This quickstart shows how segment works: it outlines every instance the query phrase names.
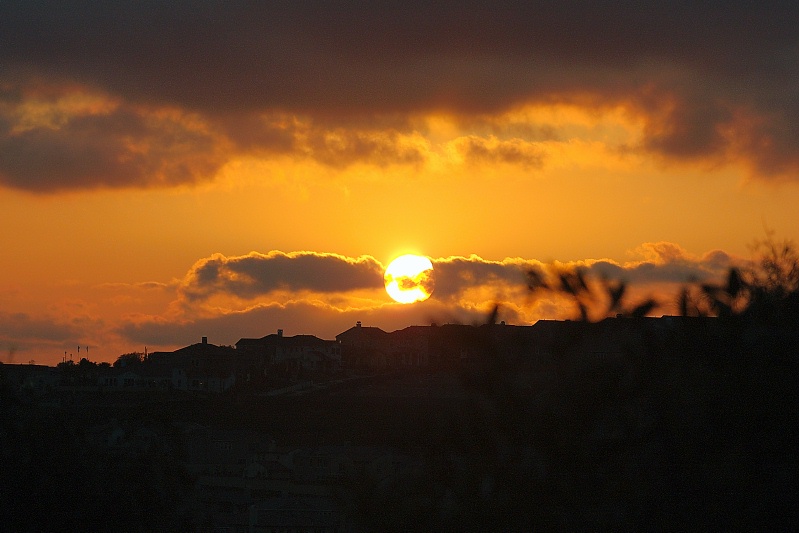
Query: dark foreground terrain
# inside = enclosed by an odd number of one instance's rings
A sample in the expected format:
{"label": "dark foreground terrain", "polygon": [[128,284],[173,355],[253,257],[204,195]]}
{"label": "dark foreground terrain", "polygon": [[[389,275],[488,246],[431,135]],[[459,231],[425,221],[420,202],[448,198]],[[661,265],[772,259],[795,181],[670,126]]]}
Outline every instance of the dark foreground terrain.
{"label": "dark foreground terrain", "polygon": [[28,401],[4,392],[0,409],[0,529],[11,531],[222,531],[266,531],[276,516],[268,505],[283,505],[282,524],[288,531],[286,498],[294,498],[295,520],[307,520],[312,498],[324,498],[331,521],[304,524],[309,531],[464,530],[528,531],[533,530],[795,530],[799,525],[799,368],[795,334],[768,334],[738,339],[723,337],[665,344],[638,338],[599,353],[577,337],[546,356],[507,357],[487,349],[486,356],[449,369],[404,371],[332,382],[301,393],[273,397],[236,392],[220,395],[61,392]]}

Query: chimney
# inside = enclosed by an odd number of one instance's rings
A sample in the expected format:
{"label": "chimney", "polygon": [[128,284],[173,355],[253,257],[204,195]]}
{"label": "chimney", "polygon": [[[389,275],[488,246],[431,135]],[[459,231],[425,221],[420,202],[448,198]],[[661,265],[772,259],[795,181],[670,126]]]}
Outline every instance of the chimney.
{"label": "chimney", "polygon": [[362,324],[361,321],[357,321],[356,323],[356,327],[359,328],[360,328]]}
{"label": "chimney", "polygon": [[278,329],[277,332],[278,337],[283,337],[283,329]]}
{"label": "chimney", "polygon": [[208,342],[208,338],[205,336],[203,336],[202,339],[202,344],[207,344]]}

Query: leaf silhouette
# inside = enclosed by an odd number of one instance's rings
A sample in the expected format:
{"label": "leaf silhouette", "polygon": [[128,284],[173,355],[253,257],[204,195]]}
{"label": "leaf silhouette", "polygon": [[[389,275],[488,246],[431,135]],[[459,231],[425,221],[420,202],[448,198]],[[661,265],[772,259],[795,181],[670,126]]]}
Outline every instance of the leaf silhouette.
{"label": "leaf silhouette", "polygon": [[487,318],[487,323],[490,324],[496,324],[499,310],[499,305],[494,305],[492,309]]}
{"label": "leaf silhouette", "polygon": [[680,316],[688,316],[688,306],[689,298],[688,289],[685,287],[683,287],[678,298],[678,304]]}
{"label": "leaf silhouette", "polygon": [[631,316],[637,318],[644,317],[658,305],[656,301],[652,299],[649,299],[632,310]]}
{"label": "leaf silhouette", "polygon": [[729,272],[727,284],[727,293],[733,298],[737,297],[743,289],[743,281],[741,277],[740,273],[737,268],[731,268]]}
{"label": "leaf silhouette", "polygon": [[539,289],[547,289],[549,288],[547,283],[542,272],[537,269],[531,269],[526,272],[527,278],[527,284],[529,289],[534,292]]}
{"label": "leaf silhouette", "polygon": [[626,291],[626,283],[620,280],[615,286],[609,285],[607,289],[610,298],[609,311],[613,312],[619,308],[623,297]]}

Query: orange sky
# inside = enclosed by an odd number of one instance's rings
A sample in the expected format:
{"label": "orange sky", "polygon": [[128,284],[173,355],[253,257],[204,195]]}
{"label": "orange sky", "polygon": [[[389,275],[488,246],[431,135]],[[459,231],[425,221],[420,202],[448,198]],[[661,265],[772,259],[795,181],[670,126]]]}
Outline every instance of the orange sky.
{"label": "orange sky", "polygon": [[[133,2],[88,12],[58,3],[3,3],[0,17],[0,361],[52,364],[88,345],[90,359],[113,361],[120,353],[181,347],[205,336],[218,345],[282,330],[332,338],[358,321],[391,330],[414,324],[479,321],[497,301],[507,322],[518,323],[566,316],[558,301],[529,301],[520,272],[541,263],[579,264],[631,281],[642,296],[677,287],[682,281],[718,276],[733,262],[751,258],[750,245],[773,230],[778,238],[799,240],[799,123],[797,7],[770,2],[745,11],[653,6],[597,12],[593,4],[570,3],[540,11],[528,6],[476,4],[386,7],[284,3],[197,5],[178,1],[146,11]],[[430,301],[404,306],[393,303],[382,288],[382,270],[392,258],[408,251],[428,255],[436,265],[437,289]]]}

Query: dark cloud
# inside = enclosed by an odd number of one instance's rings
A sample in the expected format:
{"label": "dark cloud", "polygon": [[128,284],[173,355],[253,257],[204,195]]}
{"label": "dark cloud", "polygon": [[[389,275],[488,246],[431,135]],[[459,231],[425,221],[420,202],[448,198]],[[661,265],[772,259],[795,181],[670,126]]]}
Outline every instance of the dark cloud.
{"label": "dark cloud", "polygon": [[[50,1],[5,2],[0,15],[1,59],[8,64],[52,70],[103,85],[126,96],[191,105],[200,109],[252,107],[378,109],[453,102],[482,108],[505,105],[509,98],[525,96],[537,89],[552,87],[552,69],[558,64],[590,71],[589,67],[628,70],[647,60],[659,63],[681,64],[716,74],[741,76],[740,66],[775,77],[782,72],[778,53],[796,48],[797,7],[791,2],[673,4],[629,2],[560,2],[549,5],[521,2],[402,2],[376,3],[355,1],[333,4],[322,2],[119,2],[106,6]],[[488,64],[526,66],[518,76],[508,72],[492,82],[485,69]],[[520,86],[507,81],[526,81]],[[502,73],[498,66],[490,74]]]}
{"label": "dark cloud", "polygon": [[[383,289],[383,265],[371,257],[350,258],[338,255],[307,252],[286,253],[274,251],[267,254],[252,253],[245,256],[228,257],[218,254],[198,261],[188,272],[179,288],[180,294],[189,301],[205,300],[216,295],[224,295],[247,299],[257,298],[279,290],[339,294],[366,289]],[[669,242],[647,243],[638,249],[645,259],[623,265],[607,261],[590,261],[549,266],[536,261],[517,259],[490,262],[477,256],[441,258],[433,261],[435,282],[434,298],[440,302],[456,303],[466,292],[475,289],[488,291],[489,299],[506,289],[519,290],[527,285],[526,272],[531,269],[549,269],[582,267],[597,277],[643,284],[655,282],[686,282],[720,277],[733,264],[733,260],[724,252],[717,250],[698,258],[689,255],[679,246]]]}
{"label": "dark cloud", "polygon": [[48,317],[33,317],[25,313],[0,313],[0,339],[10,339],[22,343],[29,340],[34,340],[47,342],[52,341],[60,342],[80,338],[81,334],[80,324],[67,323]]}
{"label": "dark cloud", "polygon": [[721,279],[732,266],[742,266],[746,262],[732,257],[724,251],[714,250],[699,257],[693,256],[677,244],[665,241],[644,243],[636,249],[636,253],[643,257],[643,261],[635,261],[622,265],[607,261],[589,261],[586,270],[597,277],[613,280],[622,280],[629,283],[640,285],[655,283],[687,283]]}
{"label": "dark cloud", "polygon": [[219,156],[215,139],[205,131],[176,117],[149,115],[129,109],[118,108],[110,111],[70,114],[53,110],[51,119],[14,129],[8,120],[0,120],[0,181],[17,188],[33,191],[45,191],[77,188],[122,187],[192,183],[213,178],[219,167],[226,161]]}
{"label": "dark cloud", "polygon": [[287,254],[277,251],[266,254],[252,253],[248,255],[229,258],[219,254],[198,261],[187,274],[180,288],[181,294],[190,300],[202,299],[219,293],[245,298],[252,298],[270,293],[275,290],[308,291],[327,293],[343,292],[364,289],[381,288],[383,284],[383,267],[376,259],[366,256],[350,258],[334,254],[323,254],[311,252],[296,252]]}
{"label": "dark cloud", "polygon": [[[799,93],[794,89],[799,69],[799,3],[786,1],[698,3],[564,1],[544,5],[532,2],[304,2],[122,1],[105,5],[41,0],[10,0],[0,4],[0,102],[13,106],[45,83],[89,87],[135,106],[176,108],[200,116],[242,150],[292,150],[297,142],[291,132],[253,118],[273,112],[306,117],[335,129],[356,119],[439,110],[468,115],[508,109],[522,102],[574,102],[596,106],[625,104],[645,117],[645,136],[639,147],[672,160],[747,161],[758,176],[787,176],[799,169]],[[7,127],[1,128],[5,183],[24,188],[50,187],[40,176],[49,161],[65,167],[54,187],[124,184],[186,183],[212,174],[221,161],[199,157],[203,148],[182,152],[183,141],[167,137],[165,153],[140,159],[120,145],[120,132],[103,138],[91,132],[108,131],[112,119],[136,139],[138,122],[117,114],[72,122],[55,131],[36,130],[9,137]],[[417,162],[418,152],[397,150],[393,140],[348,133],[336,147],[317,136],[313,158],[337,166],[362,156],[379,161]],[[531,161],[514,148],[499,151],[503,160]],[[210,140],[195,131],[187,141],[206,148]],[[38,165],[32,154],[51,153]],[[149,180],[138,177],[144,172],[156,175]],[[170,167],[165,157],[180,161]]]}
{"label": "dark cloud", "polygon": [[492,164],[505,163],[520,165],[526,167],[540,168],[544,161],[544,151],[535,144],[519,139],[502,140],[494,138],[485,138],[474,136],[469,136],[457,140],[455,144],[459,151],[467,161]]}
{"label": "dark cloud", "polygon": [[509,261],[502,262],[488,261],[474,255],[468,257],[453,257],[434,260],[435,286],[435,297],[445,299],[456,298],[466,290],[481,287],[489,287],[507,284],[516,285],[523,284],[525,279],[524,274],[527,267],[523,262]]}
{"label": "dark cloud", "polygon": [[560,269],[582,268],[590,275],[598,279],[621,280],[634,285],[644,286],[654,283],[689,283],[695,281],[717,280],[723,278],[730,267],[741,262],[720,250],[714,250],[701,257],[693,257],[676,244],[667,242],[644,243],[638,250],[644,256],[644,260],[622,265],[604,260],[592,260],[569,263],[546,264],[533,260],[507,259],[503,261],[487,261],[477,256],[440,259],[434,262],[436,285],[435,296],[447,300],[457,300],[468,290],[481,287],[501,293],[502,287],[523,288],[527,284],[526,271],[537,270],[545,274],[555,274]]}
{"label": "dark cloud", "polygon": [[[721,278],[736,261],[723,251],[715,250],[696,258],[673,242],[644,243],[637,250],[644,260],[620,264],[605,260],[593,260],[549,265],[533,260],[510,258],[500,261],[490,261],[476,256],[433,259],[435,287],[433,299],[441,304],[460,305],[462,299],[483,298],[476,305],[482,305],[495,298],[522,298],[527,282],[526,272],[533,269],[552,274],[563,268],[582,268],[597,278],[620,280],[639,285],[655,283],[683,283]],[[188,302],[204,301],[217,296],[231,296],[248,300],[266,296],[277,291],[302,292],[327,294],[329,303],[347,307],[348,294],[360,290],[382,290],[384,266],[370,256],[351,258],[339,255],[308,252],[285,253],[274,251],[267,254],[253,252],[245,256],[227,257],[219,254],[197,261],[178,286],[178,293]]]}
{"label": "dark cloud", "polygon": [[310,155],[316,160],[329,166],[338,167],[345,167],[356,161],[367,161],[382,166],[393,164],[415,164],[423,162],[425,156],[419,148],[411,146],[402,146],[399,132],[395,131],[379,132],[363,132],[338,129],[333,131],[325,133],[317,131],[309,140]]}
{"label": "dark cloud", "polygon": [[729,263],[724,267],[719,267],[719,265],[702,261],[679,261],[660,264],[649,262],[643,262],[635,265],[621,266],[613,263],[600,261],[592,264],[587,270],[591,274],[611,280],[621,280],[631,283],[642,285],[649,283],[687,283],[712,279],[717,279],[730,267]]}

